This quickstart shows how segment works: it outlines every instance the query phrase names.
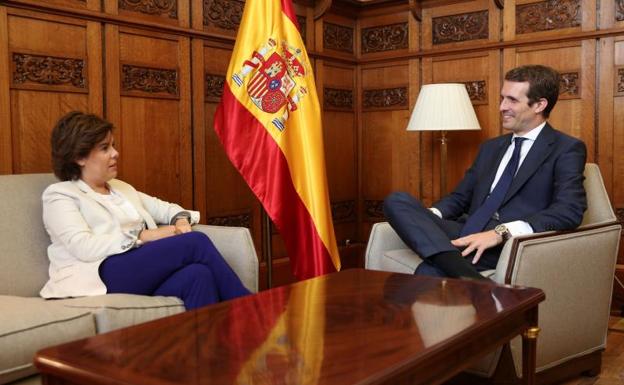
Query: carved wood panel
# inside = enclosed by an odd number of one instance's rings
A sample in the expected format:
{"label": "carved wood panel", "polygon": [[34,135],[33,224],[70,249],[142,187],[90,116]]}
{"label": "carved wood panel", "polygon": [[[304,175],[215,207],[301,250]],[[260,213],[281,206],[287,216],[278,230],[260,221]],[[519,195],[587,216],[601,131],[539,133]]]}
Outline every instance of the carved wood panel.
{"label": "carved wood panel", "polygon": [[296,16],[300,34],[303,41],[305,45],[307,41],[307,21],[305,16],[297,15]]}
{"label": "carved wood panel", "polygon": [[395,23],[397,24],[386,25],[364,28],[361,29],[361,52],[365,54],[388,51],[399,50],[408,48],[409,41],[408,37],[409,31],[408,23]]}
{"label": "carved wood panel", "polygon": [[535,3],[520,5],[516,7],[516,33],[521,34],[546,31],[567,28],[580,27],[582,17],[581,0],[548,0]]}
{"label": "carved wood panel", "polygon": [[170,18],[177,19],[178,15],[178,4],[177,0],[118,0],[118,8],[124,10],[141,13],[149,15],[154,15],[158,16],[165,15]]}
{"label": "carved wood panel", "polygon": [[367,221],[375,222],[380,221],[386,220],[383,210],[383,200],[365,200],[364,203],[365,217]]}
{"label": "carved wood panel", "polygon": [[205,74],[205,90],[206,102],[210,102],[219,103],[221,99],[223,93],[223,89],[225,82],[225,76],[221,75],[209,74]]}
{"label": "carved wood panel", "polygon": [[487,80],[474,80],[472,81],[468,81],[462,82],[466,87],[468,94],[473,105],[488,104]]}
{"label": "carved wood panel", "polygon": [[206,26],[211,26],[226,30],[235,32],[240,24],[244,7],[244,1],[238,0],[203,0],[203,24]]}
{"label": "carved wood panel", "polygon": [[614,0],[615,12],[615,17],[616,21],[623,21],[624,19],[624,0]]}
{"label": "carved wood panel", "polygon": [[341,89],[325,87],[323,91],[324,110],[349,111],[354,111],[354,99],[353,90],[349,89]]}
{"label": "carved wood panel", "polygon": [[323,47],[326,48],[353,54],[354,36],[353,28],[328,22],[323,22]]}
{"label": "carved wood panel", "polygon": [[86,60],[82,59],[62,57],[47,55],[42,55],[14,52],[11,54],[12,80],[12,88],[30,89],[55,90],[62,89],[69,92],[77,92],[88,93],[86,73]]}
{"label": "carved wood panel", "polygon": [[479,39],[487,39],[489,36],[489,25],[488,25],[489,11],[485,10],[483,11],[473,12],[455,15],[436,17],[432,18],[432,32],[433,44],[439,44],[461,42]]}
{"label": "carved wood panel", "polygon": [[212,216],[207,219],[207,225],[222,226],[245,227],[250,229],[251,231],[255,230],[252,227],[252,212],[245,212],[243,213],[235,214],[223,216]]}
{"label": "carved wood panel", "polygon": [[407,109],[409,108],[408,101],[408,86],[399,87],[380,89],[364,89],[362,94],[363,110],[367,111],[376,110],[386,110]]}
{"label": "carved wood panel", "polygon": [[130,96],[175,98],[179,99],[179,78],[178,71],[174,69],[151,68],[146,66],[123,63],[121,65],[121,85],[122,95]]}
{"label": "carved wood panel", "polygon": [[615,96],[623,96],[624,94],[624,66],[618,66],[616,67],[615,68],[615,80],[614,84],[615,88],[615,93],[614,91]]}
{"label": "carved wood panel", "polygon": [[575,99],[581,97],[581,80],[580,71],[573,72],[564,72],[560,73],[561,77],[560,85],[559,100],[568,99]]}
{"label": "carved wood panel", "polygon": [[342,223],[353,222],[357,219],[356,212],[356,204],[355,200],[347,200],[343,201],[331,202],[331,208],[332,216],[334,223]]}

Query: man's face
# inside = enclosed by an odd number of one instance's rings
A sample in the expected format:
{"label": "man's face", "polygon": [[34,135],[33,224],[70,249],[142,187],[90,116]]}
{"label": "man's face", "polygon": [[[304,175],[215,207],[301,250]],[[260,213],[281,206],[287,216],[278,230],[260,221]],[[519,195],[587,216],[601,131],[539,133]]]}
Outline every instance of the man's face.
{"label": "man's face", "polygon": [[502,127],[522,136],[545,121],[542,112],[547,104],[546,99],[541,99],[529,106],[529,100],[527,95],[529,88],[529,82],[515,82],[505,80],[501,92],[500,110],[502,115]]}

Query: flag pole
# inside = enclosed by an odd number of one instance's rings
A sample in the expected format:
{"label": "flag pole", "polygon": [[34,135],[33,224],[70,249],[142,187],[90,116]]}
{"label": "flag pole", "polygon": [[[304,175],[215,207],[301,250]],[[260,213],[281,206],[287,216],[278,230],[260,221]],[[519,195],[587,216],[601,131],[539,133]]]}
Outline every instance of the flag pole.
{"label": "flag pole", "polygon": [[272,241],[271,226],[271,222],[269,217],[264,208],[261,206],[262,237],[262,248],[263,254],[266,259],[266,288],[268,289],[272,288],[272,249],[271,245]]}

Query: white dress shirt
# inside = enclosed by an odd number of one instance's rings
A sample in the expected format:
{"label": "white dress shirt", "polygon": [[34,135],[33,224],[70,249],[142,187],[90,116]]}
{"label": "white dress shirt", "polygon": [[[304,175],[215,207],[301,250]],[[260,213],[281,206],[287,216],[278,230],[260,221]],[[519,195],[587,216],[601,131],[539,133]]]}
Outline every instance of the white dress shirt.
{"label": "white dress shirt", "polygon": [[[526,135],[522,136],[524,139],[521,149],[518,169],[520,168],[523,162],[538,136],[547,122],[544,122],[528,132]],[[515,147],[514,139],[521,136],[514,134],[511,139],[510,144],[502,158],[495,177],[490,189],[490,193],[492,192],[499,180],[511,157]],[[527,222],[518,220],[510,222],[504,223],[508,229],[512,236],[516,236],[529,234],[533,234],[534,232],[531,226]],[[430,210],[439,217],[442,218],[442,213],[437,209],[431,206]]]}

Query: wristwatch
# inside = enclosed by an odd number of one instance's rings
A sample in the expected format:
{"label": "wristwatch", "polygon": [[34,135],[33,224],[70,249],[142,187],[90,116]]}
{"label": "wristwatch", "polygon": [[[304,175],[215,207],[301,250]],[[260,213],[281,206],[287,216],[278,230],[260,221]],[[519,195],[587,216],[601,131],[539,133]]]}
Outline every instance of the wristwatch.
{"label": "wristwatch", "polygon": [[502,224],[498,225],[494,228],[495,233],[501,236],[503,240],[503,242],[509,240],[507,239],[511,238],[511,234],[509,230],[506,225]]}

